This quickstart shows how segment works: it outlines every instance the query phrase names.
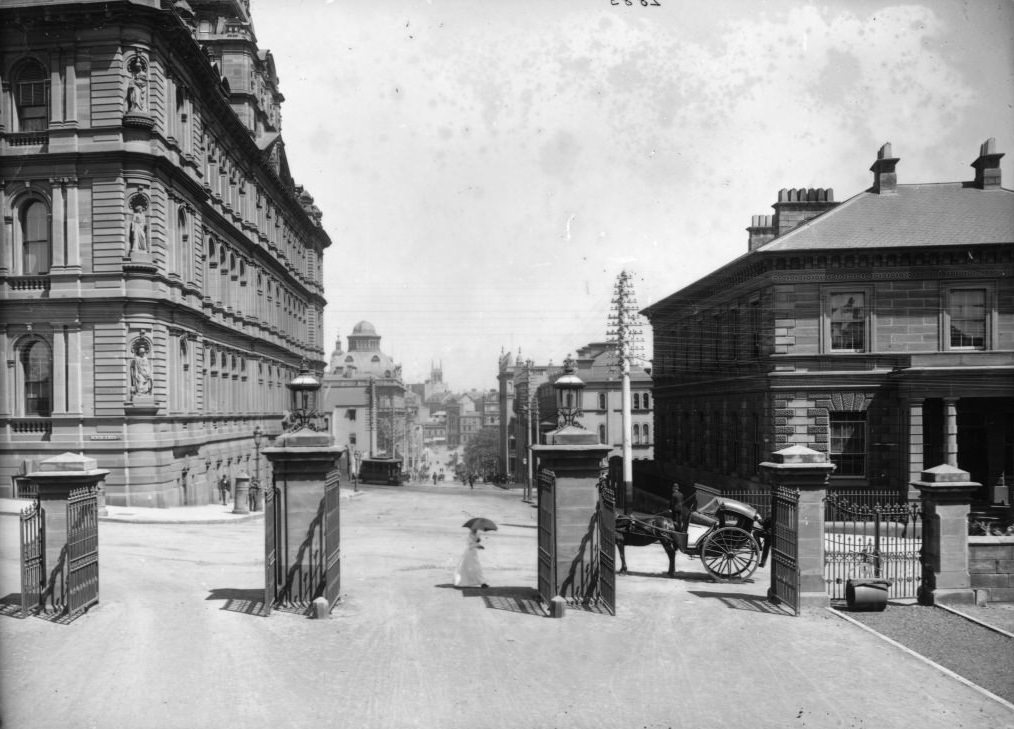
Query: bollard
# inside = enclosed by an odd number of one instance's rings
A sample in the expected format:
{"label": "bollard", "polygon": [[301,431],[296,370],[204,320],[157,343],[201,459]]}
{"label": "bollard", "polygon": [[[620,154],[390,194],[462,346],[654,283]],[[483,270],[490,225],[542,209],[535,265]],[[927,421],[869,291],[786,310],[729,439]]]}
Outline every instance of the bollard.
{"label": "bollard", "polygon": [[550,617],[555,618],[562,618],[565,616],[566,608],[566,600],[561,596],[557,595],[550,600]]}
{"label": "bollard", "polygon": [[314,619],[325,619],[329,617],[330,613],[330,609],[327,598],[319,597],[314,599],[312,605],[312,614]]}

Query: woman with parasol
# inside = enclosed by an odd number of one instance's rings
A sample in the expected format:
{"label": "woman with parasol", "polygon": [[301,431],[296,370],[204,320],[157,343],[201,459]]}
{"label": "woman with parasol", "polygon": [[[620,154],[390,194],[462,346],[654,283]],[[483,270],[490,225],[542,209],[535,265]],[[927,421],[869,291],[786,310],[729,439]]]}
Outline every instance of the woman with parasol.
{"label": "woman with parasol", "polygon": [[467,521],[463,526],[469,529],[466,541],[466,549],[454,572],[454,586],[459,587],[471,587],[478,586],[482,588],[489,587],[483,576],[482,569],[478,559],[478,550],[483,549],[479,533],[498,529],[496,524],[487,518],[477,517]]}

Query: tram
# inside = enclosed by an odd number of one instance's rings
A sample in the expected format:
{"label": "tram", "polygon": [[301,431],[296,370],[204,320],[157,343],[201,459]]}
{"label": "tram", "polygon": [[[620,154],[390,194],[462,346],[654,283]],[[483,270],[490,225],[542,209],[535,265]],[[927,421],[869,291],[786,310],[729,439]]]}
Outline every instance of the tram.
{"label": "tram", "polygon": [[402,460],[395,458],[363,458],[360,463],[359,476],[359,482],[366,484],[395,485],[402,485],[404,478],[402,472]]}

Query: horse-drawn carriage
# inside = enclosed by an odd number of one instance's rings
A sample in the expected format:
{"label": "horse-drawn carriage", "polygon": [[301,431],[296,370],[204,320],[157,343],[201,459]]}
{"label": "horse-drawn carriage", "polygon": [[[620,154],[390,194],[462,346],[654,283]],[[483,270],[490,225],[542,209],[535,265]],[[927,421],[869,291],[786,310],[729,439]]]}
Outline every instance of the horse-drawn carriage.
{"label": "horse-drawn carriage", "polygon": [[675,555],[678,550],[691,557],[698,557],[709,574],[717,580],[744,580],[750,577],[757,568],[765,564],[769,546],[769,525],[758,511],[752,505],[719,496],[711,498],[704,506],[696,510],[675,507],[666,512],[650,515],[617,514],[616,519],[616,543],[620,553],[621,573],[626,572],[624,546],[642,546],[658,542],[663,546],[669,558],[668,576],[675,577]]}

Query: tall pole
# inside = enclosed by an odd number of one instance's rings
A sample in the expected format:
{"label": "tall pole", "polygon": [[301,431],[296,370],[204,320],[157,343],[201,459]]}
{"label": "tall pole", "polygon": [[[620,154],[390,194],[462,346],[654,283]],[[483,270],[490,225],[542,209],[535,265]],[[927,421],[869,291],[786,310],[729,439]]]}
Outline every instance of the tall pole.
{"label": "tall pole", "polygon": [[629,513],[633,499],[631,430],[630,361],[636,358],[641,335],[638,309],[630,274],[624,270],[617,277],[609,320],[610,328],[609,335],[615,345],[621,378],[621,412],[624,512]]}

